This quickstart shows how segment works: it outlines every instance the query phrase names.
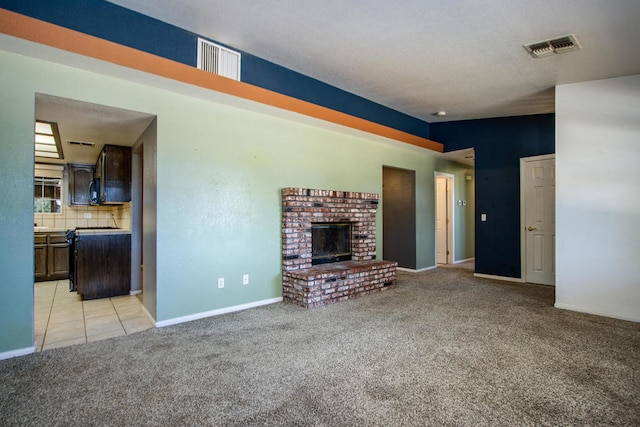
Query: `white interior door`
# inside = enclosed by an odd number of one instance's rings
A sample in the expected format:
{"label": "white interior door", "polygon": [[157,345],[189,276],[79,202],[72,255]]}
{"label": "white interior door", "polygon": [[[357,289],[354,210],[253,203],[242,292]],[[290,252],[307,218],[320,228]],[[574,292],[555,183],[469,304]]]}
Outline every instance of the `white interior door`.
{"label": "white interior door", "polygon": [[525,282],[551,285],[555,285],[555,156],[541,156],[522,160],[521,166],[523,201],[524,252],[525,276]]}
{"label": "white interior door", "polygon": [[452,236],[451,227],[452,223],[451,218],[451,214],[452,186],[450,177],[438,175],[436,177],[436,242],[437,264],[448,264],[450,261],[451,247],[451,240]]}

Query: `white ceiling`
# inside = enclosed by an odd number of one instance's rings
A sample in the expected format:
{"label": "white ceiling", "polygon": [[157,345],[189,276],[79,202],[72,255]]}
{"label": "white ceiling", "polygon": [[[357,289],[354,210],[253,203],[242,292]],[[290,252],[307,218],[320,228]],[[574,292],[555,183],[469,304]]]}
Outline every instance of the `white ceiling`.
{"label": "white ceiling", "polygon": [[[636,0],[397,0],[346,1],[342,0],[232,0],[110,0],[115,3],[255,55],[428,122],[549,113],[554,111],[554,85],[607,78],[640,73],[640,1]],[[526,52],[522,45],[574,33],[583,49],[536,60]],[[439,110],[448,111],[445,117],[433,116]]]}
{"label": "white ceiling", "polygon": [[[61,164],[69,162],[91,164],[95,163],[104,144],[131,146],[135,144],[138,139],[156,116],[113,107],[94,104],[42,94],[36,94],[36,120],[56,122],[58,126],[64,158],[63,160],[41,159],[47,163],[56,163]],[[95,143],[94,147],[69,145],[68,141],[87,142]]]}

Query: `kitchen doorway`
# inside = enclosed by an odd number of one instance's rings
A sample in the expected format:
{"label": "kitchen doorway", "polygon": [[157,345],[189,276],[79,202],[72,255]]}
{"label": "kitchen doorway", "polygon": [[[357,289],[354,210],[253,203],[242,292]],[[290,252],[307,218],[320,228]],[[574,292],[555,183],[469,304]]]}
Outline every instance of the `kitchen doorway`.
{"label": "kitchen doorway", "polygon": [[[74,230],[79,227],[113,227],[131,231],[131,283],[130,294],[122,297],[85,301],[81,301],[75,292],[69,292],[69,281],[65,279],[46,281],[34,291],[34,330],[39,352],[44,346],[51,348],[55,345],[56,329],[62,329],[61,325],[51,324],[55,317],[64,318],[68,313],[62,312],[54,317],[53,309],[59,300],[61,305],[74,305],[74,318],[63,327],[79,331],[84,321],[84,336],[89,338],[91,326],[86,320],[102,313],[112,317],[113,333],[126,334],[154,326],[155,306],[155,277],[146,280],[148,292],[143,297],[142,292],[143,275],[142,264],[146,253],[149,270],[155,271],[155,246],[156,233],[154,221],[148,221],[144,229],[143,216],[156,216],[155,189],[155,149],[157,142],[157,121],[155,115],[125,109],[43,94],[35,94],[35,119],[57,123],[63,155],[62,159],[34,157],[34,165],[41,164],[58,167],[63,172],[61,191],[62,210],[58,213],[34,214],[34,239],[37,232]],[[71,203],[69,164],[93,167],[104,144],[132,146],[132,190],[131,201],[120,205],[99,205]],[[144,316],[146,323],[143,319],[130,317],[135,312]],[[45,335],[49,336],[50,346],[46,346]],[[144,245],[152,247],[151,251],[143,251]],[[61,339],[56,346],[61,346],[65,340]],[[117,310],[124,307],[124,315]],[[103,305],[95,312],[90,310]],[[43,300],[40,308],[37,300]],[[105,333],[103,337],[108,338],[110,333]],[[95,333],[93,339],[102,335]],[[68,345],[75,344],[70,339]]]}

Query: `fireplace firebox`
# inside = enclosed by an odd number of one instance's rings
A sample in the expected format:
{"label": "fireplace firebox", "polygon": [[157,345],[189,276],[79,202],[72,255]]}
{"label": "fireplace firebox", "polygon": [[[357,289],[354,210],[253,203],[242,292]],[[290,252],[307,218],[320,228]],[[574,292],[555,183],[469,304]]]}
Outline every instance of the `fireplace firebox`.
{"label": "fireplace firebox", "polygon": [[312,243],[312,265],[316,265],[335,262],[346,261],[352,259],[351,246],[352,224],[349,221],[340,223],[311,223]]}

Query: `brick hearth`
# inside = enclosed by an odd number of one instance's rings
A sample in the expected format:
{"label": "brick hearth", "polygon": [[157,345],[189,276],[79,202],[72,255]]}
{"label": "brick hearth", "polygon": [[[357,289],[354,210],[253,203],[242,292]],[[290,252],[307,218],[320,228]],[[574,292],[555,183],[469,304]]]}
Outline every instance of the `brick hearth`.
{"label": "brick hearth", "polygon": [[[383,260],[376,260],[376,212],[379,200],[379,194],[295,188],[283,188],[282,193],[282,228],[283,300],[306,307],[312,307],[382,290],[395,285],[397,263]],[[323,222],[352,222],[352,260],[312,266],[312,241],[311,224]]]}

